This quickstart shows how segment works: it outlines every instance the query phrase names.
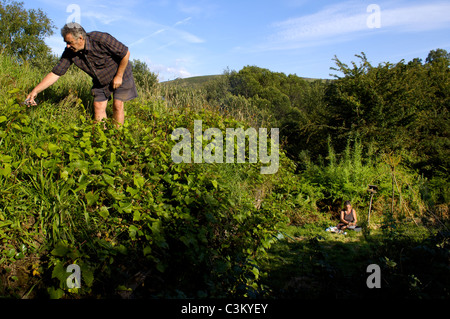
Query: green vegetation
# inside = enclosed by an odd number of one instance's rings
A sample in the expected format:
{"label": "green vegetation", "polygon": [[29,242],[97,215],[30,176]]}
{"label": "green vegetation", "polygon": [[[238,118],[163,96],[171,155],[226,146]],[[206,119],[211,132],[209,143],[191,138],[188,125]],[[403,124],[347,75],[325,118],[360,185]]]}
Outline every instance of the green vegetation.
{"label": "green vegetation", "polygon": [[45,56],[49,54],[50,50],[44,42],[45,37],[52,35],[54,26],[51,21],[41,9],[36,10],[34,9],[26,10],[23,6],[23,2],[17,2],[9,0],[1,0],[0,3],[0,48],[2,52],[6,52],[15,56],[16,58],[25,60],[39,56]]}
{"label": "green vegetation", "polygon": [[[240,124],[233,120],[222,118],[210,111],[195,112],[188,109],[167,109],[162,102],[130,103],[125,126],[117,129],[107,123],[108,129],[91,121],[80,100],[74,99],[58,108],[51,102],[45,100],[36,108],[28,108],[19,104],[28,88],[21,89],[23,82],[15,82],[16,88],[10,88],[1,95],[10,97],[3,103],[1,123],[2,167],[1,226],[3,282],[7,284],[2,293],[16,295],[48,293],[51,297],[112,296],[127,288],[126,281],[134,274],[144,271],[147,285],[151,290],[142,294],[161,297],[240,296],[255,294],[259,289],[257,282],[258,274],[253,258],[268,246],[279,222],[284,219],[282,215],[268,208],[256,210],[251,194],[273,182],[274,177],[262,178],[256,165],[217,167],[207,165],[173,164],[170,154],[173,143],[169,134],[177,127],[191,127],[193,118],[202,119],[208,126],[232,127]],[[83,275],[83,289],[74,292],[65,290],[66,266],[72,263],[79,264]],[[23,74],[33,74],[29,66],[11,66],[11,60],[3,55],[2,62],[13,77]],[[20,265],[26,264],[25,273]]]}
{"label": "green vegetation", "polygon": [[[91,81],[83,72],[73,68],[53,86],[39,95],[39,106],[29,108],[22,104],[27,94],[51,68],[57,57],[42,55],[22,59],[19,52],[4,51],[0,57],[0,296],[8,298],[283,298],[450,298],[448,189],[449,126],[449,54],[439,49],[431,52],[424,64],[419,60],[372,66],[363,54],[349,67],[336,58],[336,70],[344,75],[331,81],[304,79],[253,66],[215,76],[181,82],[157,83],[156,77],[142,61],[132,61],[140,97],[126,104],[126,123],[118,129],[109,120],[96,125],[92,120]],[[279,127],[282,139],[279,171],[272,175],[260,175],[260,164],[174,164],[170,155],[174,143],[170,135],[175,128],[183,127],[192,131],[196,119],[202,119],[204,128]],[[326,228],[337,223],[337,215],[344,200],[351,200],[363,230],[345,235],[326,232]],[[366,266],[377,263],[381,268],[382,289],[367,289]],[[81,271],[81,288],[68,288],[66,268],[71,264],[79,264]],[[378,185],[368,223],[368,185]]]}

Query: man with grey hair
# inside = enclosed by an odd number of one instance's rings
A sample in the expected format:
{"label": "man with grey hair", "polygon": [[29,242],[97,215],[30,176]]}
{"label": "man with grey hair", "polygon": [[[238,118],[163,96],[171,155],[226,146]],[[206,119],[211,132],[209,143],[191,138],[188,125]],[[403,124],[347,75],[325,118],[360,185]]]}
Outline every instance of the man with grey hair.
{"label": "man with grey hair", "polygon": [[108,33],[93,31],[88,34],[80,24],[72,22],[65,25],[61,30],[61,34],[66,44],[66,48],[59,62],[29,94],[26,101],[27,105],[36,105],[35,99],[38,94],[52,85],[67,71],[72,63],[73,63],[92,77],[93,81],[92,94],[94,97],[94,116],[96,121],[101,121],[106,118],[106,110],[107,104],[113,94],[113,119],[120,124],[124,124],[124,102],[125,102],[137,97],[137,92],[133,77],[131,64],[128,63],[130,54],[128,47],[120,42]]}

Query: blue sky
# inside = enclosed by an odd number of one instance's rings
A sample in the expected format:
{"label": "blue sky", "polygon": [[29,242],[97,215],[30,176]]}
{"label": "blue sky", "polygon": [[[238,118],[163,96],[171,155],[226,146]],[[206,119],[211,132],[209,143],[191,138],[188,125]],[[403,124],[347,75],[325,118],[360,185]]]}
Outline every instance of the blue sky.
{"label": "blue sky", "polygon": [[135,0],[114,1],[104,0],[25,0],[25,8],[39,8],[46,12],[57,28],[54,35],[46,39],[47,43],[58,56],[64,50],[64,43],[59,31],[68,19],[75,22],[78,18],[87,31],[101,31],[110,33],[129,47],[132,59],[138,59],[147,63],[151,70],[159,75],[160,81],[201,75],[222,74],[225,69],[239,70],[248,65],[254,65],[283,73],[315,78],[331,78],[330,73],[336,73],[329,68],[335,66],[332,60],[335,55],[346,64],[358,60],[354,55],[364,52],[373,65],[385,62],[398,62],[402,59],[409,61],[417,57],[424,60],[430,50],[442,48],[450,52],[450,1],[375,1],[322,1],[300,0],[253,1],[241,0],[216,1],[208,0],[157,0],[153,1]]}

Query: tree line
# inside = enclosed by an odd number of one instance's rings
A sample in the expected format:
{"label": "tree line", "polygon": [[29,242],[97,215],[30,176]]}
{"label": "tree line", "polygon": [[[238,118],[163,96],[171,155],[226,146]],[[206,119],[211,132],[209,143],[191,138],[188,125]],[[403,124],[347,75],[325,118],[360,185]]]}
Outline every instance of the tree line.
{"label": "tree line", "polygon": [[[379,158],[387,154],[394,154],[401,157],[404,164],[429,179],[433,179],[442,186],[446,186],[450,154],[449,131],[449,101],[450,86],[449,75],[450,55],[446,50],[438,49],[429,52],[426,61],[416,58],[408,62],[402,60],[396,63],[385,62],[375,66],[371,64],[364,53],[355,56],[360,60],[347,65],[335,56],[335,79],[310,81],[295,75],[275,72],[255,66],[247,66],[239,71],[226,71],[223,78],[214,81],[206,87],[208,102],[226,107],[241,107],[249,102],[253,107],[253,111],[264,115],[269,124],[280,129],[280,137],[285,140],[285,148],[292,159],[296,160],[300,168],[305,159],[319,161],[325,158],[331,145],[338,156],[343,155],[347,145],[356,141],[360,142],[365,157]],[[440,199],[445,202],[447,194]]]}

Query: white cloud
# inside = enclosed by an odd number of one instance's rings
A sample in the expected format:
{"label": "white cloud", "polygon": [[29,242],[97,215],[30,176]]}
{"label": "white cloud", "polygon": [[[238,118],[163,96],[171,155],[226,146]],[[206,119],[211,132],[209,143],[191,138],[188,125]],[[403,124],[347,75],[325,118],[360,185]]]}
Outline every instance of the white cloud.
{"label": "white cloud", "polygon": [[181,66],[169,66],[161,64],[150,64],[149,67],[151,71],[157,74],[158,74],[158,78],[160,82],[171,80],[178,78],[185,78],[193,76],[185,67]]}
{"label": "white cloud", "polygon": [[326,8],[326,9],[317,13],[297,18],[293,18],[277,23],[273,24],[273,27],[278,30],[275,36],[278,41],[298,41],[306,39],[322,37],[331,37],[335,35],[357,31],[366,28],[365,21],[365,13],[356,13],[353,6],[334,5],[334,6]]}
{"label": "white cloud", "polygon": [[212,2],[207,0],[187,1],[178,1],[177,6],[178,11],[186,14],[191,15],[198,17],[209,17],[215,13],[217,9],[218,5]]}
{"label": "white cloud", "polygon": [[119,14],[112,14],[110,11],[108,14],[102,13],[98,11],[83,11],[81,16],[82,18],[86,17],[94,20],[106,25],[119,21],[123,19],[123,16]]}
{"label": "white cloud", "polygon": [[418,5],[413,5],[408,7],[404,7],[382,10],[382,27],[396,28],[400,31],[415,32],[425,31],[444,28],[450,26],[450,3],[446,2],[438,2],[434,3],[429,3]]}
{"label": "white cloud", "polygon": [[[180,58],[181,57],[167,59],[166,61],[162,62],[155,63],[151,57],[147,56],[140,56],[139,59],[147,64],[152,72],[156,73],[160,82],[171,80],[178,78],[185,78],[195,76],[192,72],[188,71],[193,62],[192,58],[188,57]],[[161,61],[160,58],[156,60]]]}
{"label": "white cloud", "polygon": [[144,44],[146,40],[157,37],[159,35],[164,36],[160,39],[165,43],[157,47],[160,49],[164,47],[170,46],[177,43],[183,42],[187,43],[194,44],[204,43],[205,41],[201,38],[191,33],[176,27],[185,24],[193,18],[191,17],[186,18],[176,22],[173,26],[169,26],[147,21],[141,21],[137,20],[133,21],[133,22],[141,27],[146,29],[151,28],[159,28],[158,30],[144,36],[133,42],[130,46],[135,46],[140,44]]}
{"label": "white cloud", "polygon": [[[299,17],[294,17],[271,25],[273,32],[267,39],[267,43],[260,46],[258,50],[280,50],[321,45],[352,40],[374,31],[368,27],[367,21],[372,13],[367,11],[367,4],[362,4],[358,1],[350,1],[328,6],[322,10],[315,13]],[[415,4],[405,3],[401,6],[394,7],[388,3],[379,3],[381,18],[381,24],[377,32],[417,32],[438,29],[450,26],[450,3],[442,2],[432,2],[424,4]]]}
{"label": "white cloud", "polygon": [[193,44],[199,43],[203,43],[206,41],[201,38],[188,32],[184,31],[177,30],[175,33],[176,33],[185,41],[189,43],[195,43]]}
{"label": "white cloud", "polygon": [[188,18],[182,20],[175,23],[174,26],[175,27],[177,27],[179,25],[185,24],[192,19],[192,17],[188,17]]}
{"label": "white cloud", "polygon": [[129,45],[130,47],[143,43],[147,40],[167,30],[165,29],[160,29],[156,31],[147,36],[145,36],[132,43]]}

